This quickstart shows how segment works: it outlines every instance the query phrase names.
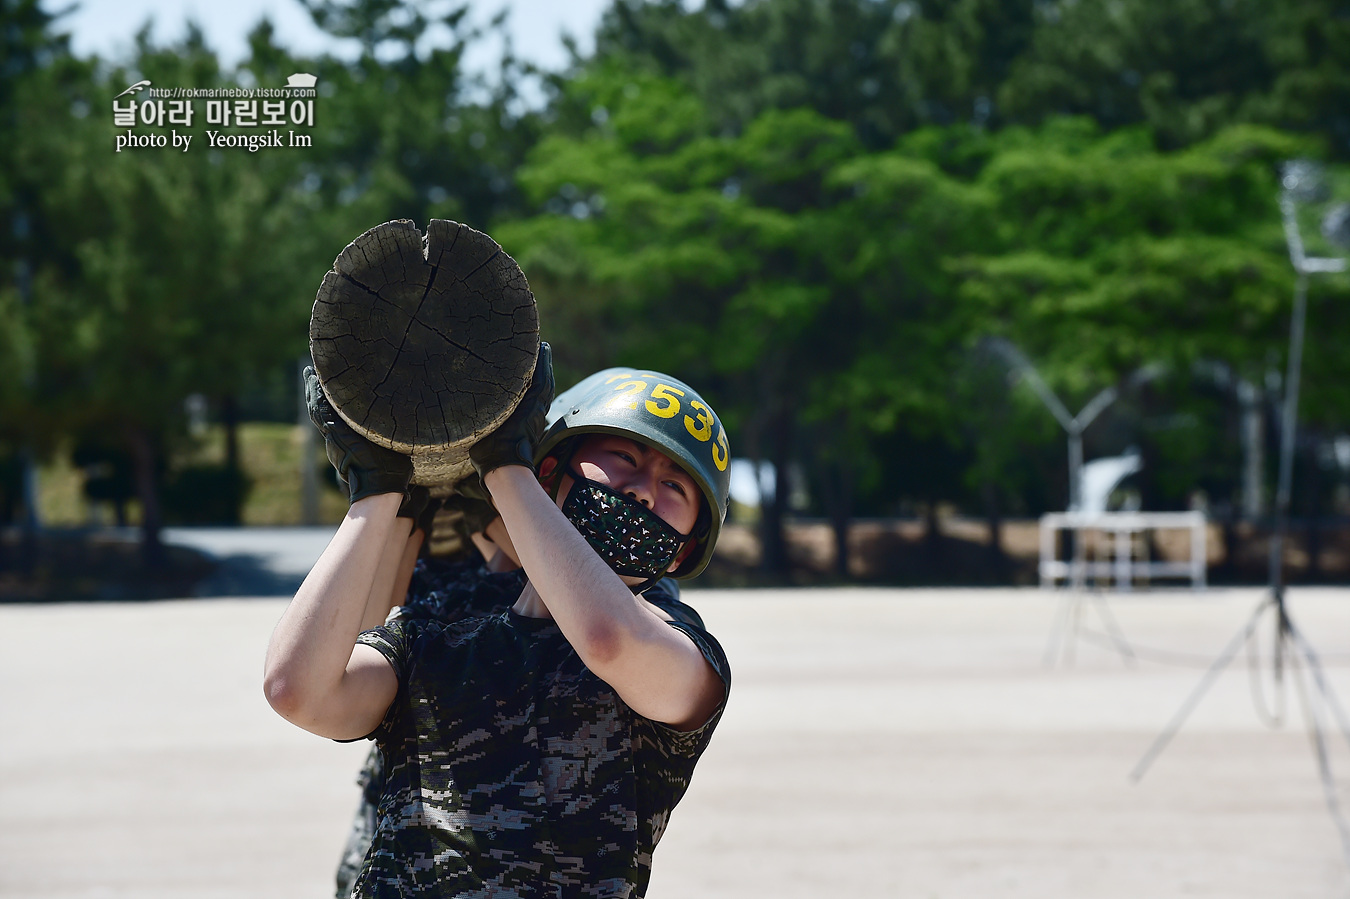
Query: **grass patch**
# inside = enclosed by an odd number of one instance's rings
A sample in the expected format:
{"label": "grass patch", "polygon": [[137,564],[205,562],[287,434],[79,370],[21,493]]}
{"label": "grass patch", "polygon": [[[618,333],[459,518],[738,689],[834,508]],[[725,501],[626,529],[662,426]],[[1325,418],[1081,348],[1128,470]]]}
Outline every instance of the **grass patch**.
{"label": "grass patch", "polygon": [[[319,481],[319,524],[339,523],[347,510],[347,500],[333,488],[333,474],[321,444],[311,429],[284,423],[252,422],[241,425],[238,432],[240,461],[250,485],[241,513],[243,525],[298,526],[302,518],[301,451],[313,452]],[[109,503],[90,503],[83,494],[84,472],[71,463],[69,453],[64,451],[38,470],[39,512],[45,527],[71,527],[115,524],[115,515]],[[173,469],[196,465],[222,464],[225,457],[224,428],[215,424],[195,438],[191,447],[170,461]],[[134,525],[140,522],[139,503],[132,501],[127,506],[128,523]]]}

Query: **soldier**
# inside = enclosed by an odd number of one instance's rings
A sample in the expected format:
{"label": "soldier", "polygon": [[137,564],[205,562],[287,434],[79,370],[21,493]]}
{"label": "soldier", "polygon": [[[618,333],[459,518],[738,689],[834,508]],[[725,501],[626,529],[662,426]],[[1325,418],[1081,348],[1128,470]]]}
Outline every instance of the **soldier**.
{"label": "soldier", "polygon": [[642,896],[649,878],[652,853],[724,708],[730,676],[725,654],[705,629],[646,600],[640,593],[666,574],[688,578],[706,567],[726,512],[727,437],[712,410],[691,387],[656,373],[613,370],[592,377],[565,396],[556,420],[542,435],[553,382],[546,347],[521,406],[502,427],[472,448],[471,455],[529,579],[510,608],[452,621],[407,616],[358,635],[367,606],[395,589],[412,524],[397,517],[411,474],[407,459],[360,440],[315,397],[327,439],[353,503],[342,526],[285,613],[269,647],[264,689],[275,709],[301,727],[335,739],[374,738],[386,767],[375,833],[353,896]]}
{"label": "soldier", "polygon": [[[459,497],[459,504],[465,513],[458,524],[460,550],[448,556],[431,556],[426,550],[438,501],[427,498],[427,508],[417,517],[411,540],[421,551],[406,589],[397,584],[387,614],[393,618],[428,617],[449,624],[469,616],[496,613],[508,608],[522,590],[525,578],[494,509],[488,504]],[[383,761],[378,746],[373,746],[359,775],[360,799],[336,873],[336,899],[349,899],[378,824],[378,804],[385,785]],[[317,384],[308,391],[311,397],[319,396]],[[489,522],[482,530],[472,530],[485,520]]]}
{"label": "soldier", "polygon": [[[401,600],[386,613],[394,618],[430,618],[448,624],[473,615],[500,614],[517,599],[526,579],[499,518],[488,503],[463,497],[451,497],[450,502],[457,507],[460,552],[434,557],[426,551],[439,501],[423,496],[409,506],[417,509],[424,500],[427,507],[418,515],[411,539],[421,551]],[[386,782],[380,748],[373,746],[359,774],[360,800],[335,874],[336,899],[349,899],[372,841],[378,821],[378,804]],[[696,611],[681,601],[677,580],[664,578],[644,593],[644,598],[675,618],[703,629],[704,623]],[[557,399],[551,407],[550,421],[554,420],[574,397],[588,385],[587,381]],[[308,390],[312,397],[321,396],[317,383]]]}

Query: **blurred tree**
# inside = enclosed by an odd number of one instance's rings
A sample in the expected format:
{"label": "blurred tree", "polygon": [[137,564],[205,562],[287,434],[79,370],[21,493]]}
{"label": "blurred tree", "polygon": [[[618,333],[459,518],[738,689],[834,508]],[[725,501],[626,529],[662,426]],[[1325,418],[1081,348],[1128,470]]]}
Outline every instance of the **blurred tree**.
{"label": "blurred tree", "polygon": [[[960,285],[950,260],[994,248],[993,199],[979,186],[956,178],[906,147],[870,154],[861,154],[835,167],[827,176],[833,199],[818,238],[828,243],[834,278],[841,286],[827,345],[830,365],[813,386],[812,418],[849,415],[867,435],[892,435],[873,446],[885,448],[883,487],[891,497],[904,496],[920,501],[927,511],[929,539],[936,539],[936,503],[956,498],[961,490],[962,465],[952,461],[965,454],[959,427],[966,413],[953,391],[973,324],[950,299]],[[928,465],[914,466],[920,458],[928,458]]]}
{"label": "blurred tree", "polygon": [[[954,262],[962,278],[957,294],[965,314],[985,324],[974,333],[1002,333],[1023,348],[1071,409],[1148,363],[1162,363],[1173,375],[1151,391],[1151,406],[1127,440],[1140,443],[1145,457],[1145,503],[1152,508],[1185,508],[1194,489],[1209,490],[1211,501],[1237,506],[1240,481],[1239,458],[1227,448],[1232,427],[1222,406],[1201,413],[1212,380],[1202,373],[1221,365],[1231,379],[1263,384],[1286,350],[1292,278],[1275,204],[1278,162],[1308,147],[1291,136],[1247,126],[1232,127],[1183,152],[1159,153],[1145,134],[1102,134],[1085,121],[1052,122],[1036,133],[1008,129],[976,180],[996,198],[993,212],[1001,233],[998,252]],[[1336,403],[1340,378],[1309,379],[1306,407]],[[1089,451],[1119,453],[1123,443],[1094,445],[1089,431]],[[1313,343],[1333,345],[1342,331],[1328,328]],[[1345,422],[1350,407],[1341,403],[1334,415]],[[1107,415],[1127,414],[1127,404]]]}
{"label": "blurred tree", "polygon": [[832,119],[849,122],[867,147],[882,148],[918,125],[967,121],[983,124],[994,119],[993,99],[1010,66],[1029,43],[1034,22],[1032,0],[959,0],[944,2],[904,0],[753,0],[745,3],[709,2],[694,10],[674,0],[649,3],[619,0],[606,13],[597,32],[595,59],[621,58],[661,74],[683,80],[705,101],[718,127],[735,133],[766,110],[808,107]]}
{"label": "blurred tree", "polygon": [[28,308],[36,271],[50,261],[50,250],[43,240],[45,223],[35,219],[35,197],[40,193],[42,173],[22,164],[30,154],[23,142],[24,128],[32,124],[33,109],[51,101],[51,80],[49,72],[56,60],[69,61],[67,38],[53,31],[55,17],[43,10],[36,0],[0,0],[0,129],[8,138],[0,143],[0,228],[5,238],[0,241],[0,459],[12,458],[17,450],[18,424],[30,403],[29,391],[35,362]]}
{"label": "blurred tree", "polygon": [[[167,454],[184,439],[183,400],[196,392],[229,402],[258,369],[295,356],[302,343],[308,306],[302,284],[310,280],[301,262],[314,257],[305,226],[315,204],[298,186],[297,156],[281,152],[249,154],[247,166],[234,163],[229,155],[247,152],[199,147],[114,151],[106,114],[69,117],[60,129],[39,129],[35,157],[52,161],[60,170],[45,186],[39,201],[45,218],[63,223],[57,243],[66,260],[61,280],[46,291],[34,312],[41,337],[38,394],[65,434],[98,436],[100,442],[123,446],[131,456],[142,513],[145,561],[152,566],[160,562],[161,486]],[[143,30],[130,71],[116,68],[79,86],[74,102],[97,96],[100,109],[120,89],[146,75],[167,86],[220,87],[226,78],[195,28],[177,45],[154,47]]]}
{"label": "blurred tree", "polygon": [[1341,0],[1118,0],[1109,4],[1059,1],[1036,4],[1036,22],[1030,46],[1013,64],[998,93],[999,104],[1011,121],[1039,122],[1056,115],[1090,115],[1106,129],[1147,122],[1163,147],[1188,146],[1238,122],[1258,122],[1329,136],[1338,156],[1350,157],[1350,8]]}
{"label": "blurred tree", "polygon": [[351,63],[329,57],[316,63],[325,99],[323,120],[316,122],[313,152],[308,154],[310,188],[318,192],[343,238],[332,252],[368,228],[388,220],[407,217],[424,226],[430,218],[447,218],[487,231],[497,219],[520,208],[512,173],[538,138],[537,116],[519,99],[523,67],[513,56],[500,14],[487,27],[501,35],[506,51],[493,78],[467,75],[461,64],[466,48],[487,33],[467,23],[468,3],[441,4],[433,15],[430,4],[393,0],[310,0],[306,4],[317,25],[340,37],[357,39],[361,55]]}
{"label": "blurred tree", "polygon": [[[144,28],[128,66],[104,67],[71,59],[36,4],[8,2],[1,113],[23,139],[5,142],[0,198],[17,240],[4,243],[8,270],[0,292],[0,370],[0,425],[23,422],[25,436],[42,435],[50,447],[64,434],[127,450],[134,464],[148,563],[158,561],[163,483],[169,477],[181,506],[210,484],[229,485],[234,500],[200,497],[201,507],[236,508],[242,496],[235,425],[239,396],[303,353],[312,294],[333,257],[356,234],[389,218],[454,217],[481,226],[513,204],[512,166],[533,138],[515,98],[517,65],[508,57],[491,89],[462,78],[459,61],[466,41],[478,35],[462,29],[463,6],[438,20],[452,32],[448,50],[422,40],[435,21],[404,4],[315,5],[316,16],[366,48],[357,61],[295,59],[276,43],[271,23],[262,20],[250,36],[251,56],[235,71],[223,71],[195,26],[178,42],[155,47]],[[209,147],[199,126],[189,152],[152,148],[114,152],[105,110],[110,97],[143,77],[162,87],[279,86],[297,70],[320,75],[312,148],[259,151]],[[167,459],[185,442],[183,402],[190,393],[214,397],[227,427],[225,472],[174,472]],[[22,302],[28,284],[41,302]]]}
{"label": "blurred tree", "polygon": [[[1151,362],[1188,372],[1201,361],[1221,362],[1257,382],[1282,346],[1290,277],[1274,203],[1276,163],[1309,145],[1273,131],[1233,127],[1183,152],[1159,152],[1146,129],[1105,133],[1087,119],[1056,119],[1037,129],[983,130],[964,125],[916,130],[888,150],[869,152],[843,124],[804,110],[764,112],[735,135],[719,135],[714,117],[691,88],[610,59],[573,78],[555,106],[558,124],[520,172],[520,184],[540,213],[504,228],[501,234],[531,274],[559,349],[559,365],[575,374],[619,359],[709,378],[746,455],[773,461],[782,476],[802,461],[835,527],[841,567],[848,519],[863,489],[867,508],[909,497],[932,513],[940,500],[982,507],[996,539],[1002,508],[1028,509],[1017,488],[1034,491],[1033,509],[1063,504],[1062,435],[1034,399],[1010,401],[1002,378],[972,356],[981,338],[999,335],[1021,344],[1071,408]],[[1151,465],[1169,469],[1168,484],[1212,480],[1180,446],[1194,435],[1166,427],[1145,441]],[[764,511],[766,560],[782,569],[781,521],[786,481]],[[1044,458],[1056,458],[1058,498],[1045,494]],[[1184,504],[1188,498],[1171,487],[1156,496],[1163,505]],[[1028,456],[1042,460],[1031,473],[1015,470]]]}
{"label": "blurred tree", "polygon": [[609,9],[596,35],[596,57],[618,55],[646,65],[651,71],[686,81],[706,103],[719,129],[737,132],[766,110],[808,107],[832,118],[853,123],[865,138],[887,143],[910,113],[886,39],[895,27],[896,2],[862,3],[847,0],[785,0],[739,4],[713,2],[692,10],[675,1],[647,4],[620,0]]}
{"label": "blurred tree", "polygon": [[796,433],[811,376],[822,359],[815,345],[832,294],[814,214],[825,197],[824,173],[857,149],[849,128],[805,110],[765,113],[736,138],[708,137],[709,119],[701,103],[677,82],[606,63],[569,84],[565,106],[591,109],[590,126],[575,137],[556,135],[543,140],[519,175],[520,184],[541,214],[500,228],[500,238],[529,274],[556,347],[561,380],[600,366],[625,363],[669,370],[701,385],[741,440],[737,453],[774,462],[781,482],[764,516],[767,564],[779,571],[787,564],[781,526]]}
{"label": "blurred tree", "polygon": [[734,136],[719,136],[704,105],[680,82],[634,71],[608,60],[570,82],[558,105],[573,134],[547,137],[519,177],[541,214],[503,229],[502,236],[530,272],[557,344],[559,365],[576,373],[618,360],[667,368],[706,384],[736,435],[738,453],[773,462],[779,480],[761,516],[766,567],[781,574],[788,568],[783,530],[791,470],[802,462],[834,525],[839,572],[847,572],[847,530],[859,491],[883,485],[902,491],[912,486],[930,510],[962,488],[962,465],[911,467],[912,480],[897,479],[891,460],[872,458],[882,434],[904,433],[919,446],[955,446],[962,414],[950,397],[951,366],[960,356],[966,322],[947,298],[958,289],[957,273],[943,260],[993,246],[992,200],[982,187],[961,182],[913,152],[867,153],[847,126],[807,110],[767,111]]}
{"label": "blurred tree", "polygon": [[[200,484],[165,463],[184,438],[182,401],[191,392],[214,397],[228,423],[236,397],[303,352],[309,300],[331,258],[355,235],[389,218],[452,218],[492,232],[521,262],[536,290],[562,383],[601,366],[626,363],[665,368],[705,386],[735,432],[738,454],[774,462],[781,481],[763,519],[767,563],[783,571],[788,472],[801,465],[834,529],[843,573],[851,515],[922,506],[933,523],[939,500],[983,509],[996,540],[1000,515],[1062,504],[1062,440],[1051,418],[979,353],[980,338],[997,334],[1018,343],[1072,408],[1147,362],[1165,361],[1172,377],[1125,402],[1088,439],[1092,452],[1116,452],[1136,436],[1148,460],[1149,503],[1182,505],[1189,484],[1221,497],[1235,488],[1230,411],[1213,412],[1193,373],[1215,364],[1254,384],[1281,365],[1291,278],[1274,205],[1276,162],[1293,154],[1345,156],[1350,138],[1350,16],[1342,0],[1121,0],[1115,4],[979,0],[751,0],[745,3],[617,0],[600,25],[594,55],[551,77],[548,109],[527,110],[519,90],[531,69],[507,51],[493,78],[464,73],[464,50],[484,33],[468,24],[466,4],[388,0],[307,0],[316,23],[360,48],[355,59],[293,59],[265,20],[250,35],[251,58],[227,73],[196,32],[165,48],[142,38],[128,67],[110,69],[71,57],[50,16],[31,0],[1,0],[0,124],[8,138],[0,146],[0,278],[0,457],[24,440],[47,452],[65,436],[97,436],[134,456],[152,556],[160,483]],[[279,85],[296,70],[320,76],[312,148],[253,154],[224,149],[112,152],[108,99],[138,77],[180,86]],[[1315,283],[1304,410],[1312,427],[1333,435],[1350,416],[1339,346],[1350,320],[1343,281]]]}
{"label": "blurred tree", "polygon": [[[24,544],[16,556],[21,567],[32,570],[37,554],[36,463],[54,448],[59,434],[58,419],[37,391],[41,358],[38,319],[42,297],[67,265],[60,243],[61,223],[46,215],[39,202],[48,184],[60,176],[59,166],[39,151],[52,116],[87,113],[87,101],[71,96],[68,87],[85,79],[91,66],[70,56],[66,37],[56,27],[58,17],[31,0],[0,0],[0,155],[0,527],[9,524],[22,509]],[[7,565],[7,549],[0,541],[0,569]]]}
{"label": "blurred tree", "polygon": [[595,59],[617,58],[687,83],[704,102],[719,128],[734,132],[766,110],[808,106],[828,117],[849,122],[867,147],[883,148],[919,126],[964,123],[992,129],[1015,123],[1035,125],[1063,115],[1087,115],[1107,129],[1147,123],[1161,147],[1176,148],[1206,139],[1232,123],[1258,123],[1327,136],[1340,159],[1350,155],[1350,11],[1344,0],[1118,0],[1109,4],[1058,0],[750,0],[744,3],[709,2],[692,9],[676,0],[616,0],[597,30]]}

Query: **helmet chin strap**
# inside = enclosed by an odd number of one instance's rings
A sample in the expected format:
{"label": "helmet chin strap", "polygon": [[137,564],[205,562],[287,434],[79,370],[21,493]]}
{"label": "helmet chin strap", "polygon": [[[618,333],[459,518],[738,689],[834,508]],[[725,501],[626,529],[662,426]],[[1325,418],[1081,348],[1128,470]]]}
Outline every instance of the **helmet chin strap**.
{"label": "helmet chin strap", "polygon": [[548,476],[540,482],[547,481],[545,485],[546,491],[552,500],[557,503],[561,487],[562,475],[571,470],[571,461],[579,442],[574,438],[569,438],[559,444],[545,459],[553,459],[556,464]]}
{"label": "helmet chin strap", "polygon": [[667,574],[663,572],[635,585],[629,585],[629,588],[635,596],[641,595],[654,586]]}

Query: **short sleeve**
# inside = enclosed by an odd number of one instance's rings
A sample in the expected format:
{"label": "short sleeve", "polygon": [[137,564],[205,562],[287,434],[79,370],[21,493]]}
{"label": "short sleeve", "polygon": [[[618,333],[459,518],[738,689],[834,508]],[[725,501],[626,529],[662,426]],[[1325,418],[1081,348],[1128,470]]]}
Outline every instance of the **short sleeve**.
{"label": "short sleeve", "polygon": [[389,663],[399,681],[398,696],[390,705],[383,719],[373,732],[360,739],[380,739],[382,734],[387,734],[394,725],[402,704],[401,700],[408,689],[407,678],[411,649],[419,631],[417,620],[396,618],[391,618],[386,624],[361,633],[356,640],[356,644],[370,646],[382,654]]}
{"label": "short sleeve", "polygon": [[707,720],[699,727],[690,731],[681,731],[659,722],[652,722],[657,740],[668,753],[695,759],[706,747],[711,735],[725,708],[731,685],[731,671],[725,652],[715,638],[705,630],[689,623],[677,620],[667,623],[672,627],[685,633],[692,641],[713,668],[724,686],[724,695],[721,702]]}
{"label": "short sleeve", "polygon": [[370,646],[380,652],[389,662],[401,684],[406,680],[407,663],[412,636],[411,622],[405,619],[395,618],[383,625],[359,634],[355,643]]}

